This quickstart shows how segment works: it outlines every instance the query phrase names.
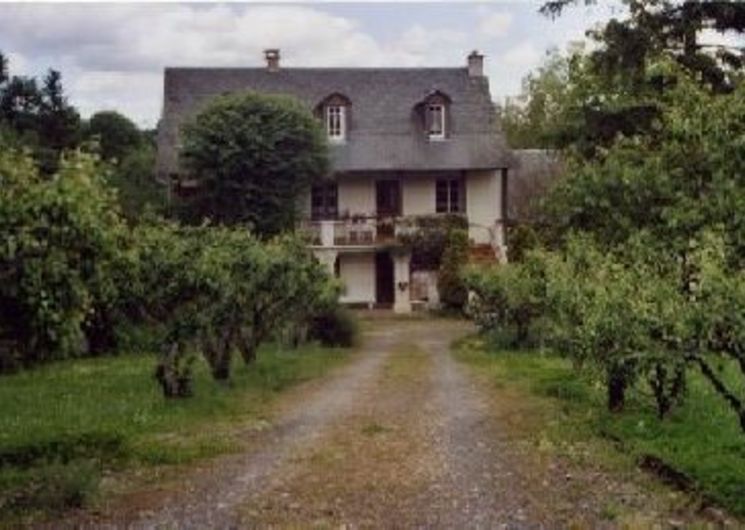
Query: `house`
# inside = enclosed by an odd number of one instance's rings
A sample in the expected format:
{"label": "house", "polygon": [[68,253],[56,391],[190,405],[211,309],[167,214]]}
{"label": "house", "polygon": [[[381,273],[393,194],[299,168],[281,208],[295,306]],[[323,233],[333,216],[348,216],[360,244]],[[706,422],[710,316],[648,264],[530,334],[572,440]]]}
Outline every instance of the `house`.
{"label": "house", "polygon": [[432,68],[281,68],[279,50],[267,50],[265,68],[167,68],[165,72],[163,113],[158,136],[158,175],[162,181],[179,181],[178,149],[180,125],[211,97],[244,90],[294,95],[316,114],[325,126],[332,155],[333,177],[328,183],[314,187],[302,203],[306,218],[301,227],[311,233],[314,254],[343,280],[347,289],[341,301],[352,304],[389,306],[398,312],[409,312],[413,302],[436,299],[432,273],[411,270],[411,252],[399,239],[415,217],[460,214],[467,218],[469,239],[473,249],[501,260],[505,255],[503,218],[506,208],[508,172],[512,158],[501,133],[483,67],[483,56],[473,51],[462,67]]}

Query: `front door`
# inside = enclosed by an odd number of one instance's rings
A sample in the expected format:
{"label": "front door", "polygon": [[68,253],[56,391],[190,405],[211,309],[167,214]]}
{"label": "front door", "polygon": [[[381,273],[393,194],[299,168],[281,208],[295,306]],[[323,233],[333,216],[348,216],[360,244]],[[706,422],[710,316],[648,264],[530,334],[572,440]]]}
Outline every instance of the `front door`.
{"label": "front door", "polygon": [[389,252],[380,252],[375,254],[376,290],[376,303],[383,305],[392,305],[394,302],[394,268],[393,261]]}

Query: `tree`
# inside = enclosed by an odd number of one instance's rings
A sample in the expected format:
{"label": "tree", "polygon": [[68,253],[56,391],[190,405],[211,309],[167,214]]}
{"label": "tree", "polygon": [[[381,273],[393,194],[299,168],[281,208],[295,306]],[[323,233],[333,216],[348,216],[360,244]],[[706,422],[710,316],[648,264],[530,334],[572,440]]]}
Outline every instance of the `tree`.
{"label": "tree", "polygon": [[58,71],[50,69],[40,85],[35,78],[9,75],[6,58],[0,54],[0,129],[10,130],[18,142],[31,149],[43,173],[52,175],[56,170],[60,155],[63,151],[76,147],[80,139],[80,118],[75,108],[69,104],[64,94],[61,81],[61,75]]}
{"label": "tree", "polygon": [[[745,64],[745,48],[734,45],[702,43],[700,37],[703,29],[723,33],[728,31],[745,32],[745,4],[736,0],[713,1],[687,0],[680,2],[668,0],[625,0],[628,10],[628,17],[624,20],[612,19],[600,32],[593,32],[594,37],[605,45],[593,53],[593,61],[608,74],[633,71],[640,72],[649,58],[664,52],[671,56],[682,66],[698,75],[717,92],[729,92],[737,84],[741,70]],[[545,3],[540,12],[550,16],[559,16],[567,6],[578,3],[578,0],[553,0]],[[595,0],[584,0],[585,4],[595,3]]]}
{"label": "tree", "polygon": [[511,147],[516,149],[533,148],[553,148],[557,146],[559,132],[566,126],[564,113],[568,91],[567,87],[570,71],[570,59],[554,48],[546,54],[543,64],[534,72],[529,73],[522,81],[522,92],[520,96],[506,101],[504,107],[500,109],[501,124]]}
{"label": "tree", "polygon": [[87,136],[98,140],[100,148],[100,154],[104,160],[114,159],[121,162],[126,155],[140,147],[143,143],[143,136],[135,124],[125,116],[115,111],[101,111],[92,115],[87,125]]}
{"label": "tree", "polygon": [[27,156],[16,151],[0,150],[0,288],[0,372],[50,360],[86,354],[89,325],[97,320],[117,298],[120,283],[115,281],[116,271],[126,271],[127,234],[114,197],[103,183],[102,170],[91,156],[76,154],[62,160],[59,171],[51,179],[41,175],[37,167]]}
{"label": "tree", "polygon": [[184,202],[180,209],[184,219],[195,223],[207,217],[215,222],[228,224],[247,223],[258,235],[271,236],[291,228],[296,220],[298,198],[309,186],[327,173],[329,166],[326,142],[319,123],[301,103],[287,96],[265,95],[248,92],[218,97],[211,102],[183,129],[183,145],[181,156],[186,168],[199,181],[200,191]]}

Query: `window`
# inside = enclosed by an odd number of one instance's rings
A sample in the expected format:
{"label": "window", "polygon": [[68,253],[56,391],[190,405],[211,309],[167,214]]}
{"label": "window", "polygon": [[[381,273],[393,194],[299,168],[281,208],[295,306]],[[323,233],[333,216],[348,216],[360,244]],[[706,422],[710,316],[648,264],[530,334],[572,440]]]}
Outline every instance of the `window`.
{"label": "window", "polygon": [[445,139],[445,107],[441,104],[429,104],[427,107],[427,131],[429,139]]}
{"label": "window", "polygon": [[345,137],[345,107],[341,105],[330,105],[326,107],[326,126],[328,138],[333,141],[344,141]]}
{"label": "window", "polygon": [[436,181],[436,213],[457,213],[465,211],[465,196],[463,182],[461,179],[442,179]]}
{"label": "window", "polygon": [[316,220],[333,219],[337,218],[338,212],[338,191],[336,182],[332,182],[313,186],[311,190],[311,216],[312,220]]}

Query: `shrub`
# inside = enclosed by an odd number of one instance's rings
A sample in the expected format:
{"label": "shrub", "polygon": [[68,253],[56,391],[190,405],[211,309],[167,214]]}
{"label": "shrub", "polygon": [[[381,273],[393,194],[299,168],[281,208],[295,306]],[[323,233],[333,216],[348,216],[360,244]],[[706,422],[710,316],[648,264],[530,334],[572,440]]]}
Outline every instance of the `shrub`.
{"label": "shrub", "polygon": [[462,272],[468,258],[468,235],[466,230],[458,229],[450,229],[447,235],[447,243],[444,250],[438,276],[438,289],[441,302],[446,309],[461,311],[465,306],[468,296],[468,292],[462,278]]}
{"label": "shrub", "polygon": [[44,361],[80,355],[86,352],[86,337],[89,346],[95,346],[101,324],[118,297],[119,283],[115,281],[115,270],[125,271],[129,268],[121,264],[128,259],[127,233],[113,194],[104,185],[102,172],[95,158],[78,153],[62,160],[59,171],[50,177],[42,177],[29,157],[16,151],[0,151],[0,285],[0,372]]}
{"label": "shrub", "polygon": [[319,313],[311,318],[311,323],[309,335],[310,339],[318,340],[322,345],[331,347],[335,346],[348,347],[354,346],[357,340],[359,332],[358,324],[353,314],[347,309],[340,307],[336,307]]}
{"label": "shrub", "polygon": [[530,255],[521,263],[512,263],[483,268],[471,268],[464,275],[465,282],[472,295],[468,305],[468,313],[483,330],[492,330],[496,328],[504,330],[512,336],[510,347],[524,347],[532,345],[534,339],[535,321],[544,314],[545,306],[545,274],[542,259],[537,255]]}

